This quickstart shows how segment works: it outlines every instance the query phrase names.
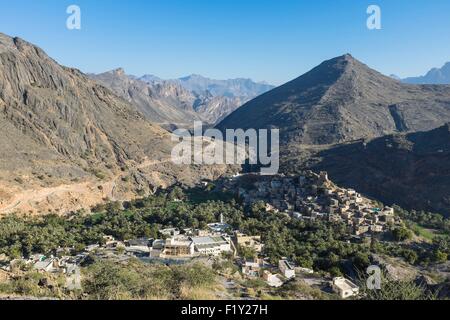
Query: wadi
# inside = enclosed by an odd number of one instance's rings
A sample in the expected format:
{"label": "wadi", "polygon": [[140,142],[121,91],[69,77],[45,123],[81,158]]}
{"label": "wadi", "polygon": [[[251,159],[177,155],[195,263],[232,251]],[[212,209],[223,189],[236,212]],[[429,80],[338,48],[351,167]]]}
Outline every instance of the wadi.
{"label": "wadi", "polygon": [[[66,29],[61,37],[75,37],[84,44],[83,55],[69,55],[52,36],[33,35],[36,45],[19,37],[0,34],[0,300],[178,300],[181,307],[165,309],[178,315],[213,318],[233,310],[193,303],[192,300],[212,301],[217,300],[447,300],[450,296],[450,89],[447,64],[418,77],[385,76],[386,70],[399,71],[410,68],[407,57],[392,48],[392,57],[379,59],[347,42],[355,38],[346,36],[354,26],[333,32],[332,41],[324,37],[306,38],[311,52],[302,56],[290,27],[278,33],[251,27],[254,12],[235,11],[224,19],[221,9],[207,14],[190,1],[188,13],[153,5],[159,19],[157,28],[130,15],[130,21],[141,21],[142,31],[118,20],[114,33],[97,36],[96,19],[84,20],[84,8],[78,7],[78,15],[70,18],[80,26]],[[339,42],[357,55],[336,53],[330,46]],[[417,65],[424,50],[408,50]],[[271,312],[270,305],[254,303],[261,314]],[[178,42],[180,20],[188,37]],[[296,15],[281,25],[285,26],[304,21]],[[365,32],[385,32],[385,28],[363,26]],[[247,40],[238,47],[233,42],[242,35]],[[276,86],[260,80],[266,76],[280,85]],[[209,19],[223,25],[215,30]],[[236,313],[243,313],[243,306],[235,305]],[[249,72],[255,80],[240,76]],[[209,43],[218,45],[211,53]],[[320,34],[325,28],[310,29]],[[202,30],[195,38],[192,30]],[[113,5],[125,9],[119,1]]]}

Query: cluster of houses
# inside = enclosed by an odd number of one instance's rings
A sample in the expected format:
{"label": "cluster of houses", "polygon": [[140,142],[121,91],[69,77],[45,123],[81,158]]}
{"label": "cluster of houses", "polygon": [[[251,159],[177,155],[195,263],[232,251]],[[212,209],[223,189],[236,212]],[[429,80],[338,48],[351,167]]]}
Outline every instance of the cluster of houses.
{"label": "cluster of houses", "polygon": [[[307,268],[299,267],[285,258],[280,259],[277,266],[272,265],[265,259],[259,258],[249,261],[244,260],[241,265],[241,271],[243,275],[249,278],[262,278],[270,287],[281,287],[285,282],[295,278],[300,275],[303,277],[307,277],[313,274],[314,270]],[[359,295],[359,287],[350,280],[343,277],[335,277],[329,284],[333,292],[335,292],[340,298],[345,299]]]}
{"label": "cluster of houses", "polygon": [[338,221],[346,223],[353,231],[353,236],[361,236],[365,234],[381,233],[387,230],[389,226],[400,222],[394,214],[394,209],[390,207],[379,208],[375,202],[362,196],[353,189],[340,188],[330,181],[326,172],[315,173],[311,171],[306,171],[299,175],[293,176],[278,175],[274,176],[261,176],[253,175],[252,187],[240,188],[241,179],[249,179],[248,175],[235,179],[229,180],[227,188],[238,188],[239,194],[245,205],[251,205],[259,201],[265,202],[267,211],[283,212],[297,219],[306,220],[325,219],[331,221]]}
{"label": "cluster of houses", "polygon": [[81,256],[74,256],[76,257],[68,256],[57,257],[51,256],[48,257],[41,254],[35,254],[26,259],[14,259],[7,265],[2,267],[3,270],[9,272],[13,270],[17,265],[23,264],[38,272],[43,273],[63,274],[66,279],[66,288],[71,291],[81,289],[81,273],[79,265],[82,258]]}
{"label": "cluster of houses", "polygon": [[269,286],[274,287],[278,287],[282,286],[285,282],[294,278],[300,274],[313,274],[314,272],[312,269],[300,267],[295,266],[293,263],[284,258],[280,260],[277,266],[270,264],[266,259],[262,258],[256,258],[252,260],[243,260],[241,263],[241,271],[243,275],[249,278],[261,278],[266,281]]}
{"label": "cluster of houses", "polygon": [[[301,274],[305,276],[315,273],[312,269],[296,266],[290,261],[284,258],[278,261],[278,265],[272,265],[261,255],[264,247],[260,236],[250,236],[232,229],[230,225],[226,224],[221,215],[220,222],[209,224],[207,230],[170,228],[159,230],[159,239],[144,238],[119,241],[110,236],[105,236],[101,244],[94,244],[87,247],[75,256],[49,257],[42,255],[35,255],[26,260],[21,260],[38,272],[59,273],[66,275],[68,290],[81,289],[80,263],[91,254],[103,257],[112,257],[117,260],[126,260],[132,257],[160,260],[166,262],[188,260],[199,257],[215,257],[227,253],[236,257],[240,248],[249,249],[256,254],[254,259],[248,260],[244,258],[238,259],[242,275],[249,278],[262,278],[270,287],[277,287]],[[225,188],[237,189],[246,206],[262,201],[266,206],[267,211],[283,212],[294,219],[309,220],[321,219],[346,223],[353,231],[353,236],[385,232],[389,226],[400,222],[390,207],[378,208],[374,202],[362,196],[354,190],[336,187],[329,179],[326,172],[315,174],[309,170],[297,176],[287,176],[281,175],[273,176],[243,175],[227,181]],[[346,278],[336,278],[331,283],[332,289],[344,299],[358,294],[359,288]],[[251,183],[246,183],[246,188],[240,188],[243,179],[250,179]]]}

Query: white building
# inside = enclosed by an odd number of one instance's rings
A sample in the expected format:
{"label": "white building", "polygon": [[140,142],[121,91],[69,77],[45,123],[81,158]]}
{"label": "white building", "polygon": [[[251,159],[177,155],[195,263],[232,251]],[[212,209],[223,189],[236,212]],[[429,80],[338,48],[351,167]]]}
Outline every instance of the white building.
{"label": "white building", "polygon": [[215,255],[213,256],[219,255],[223,252],[231,252],[231,246],[229,240],[222,236],[208,236],[204,237],[192,237],[191,239],[193,242],[196,251],[203,255]]}
{"label": "white building", "polygon": [[179,236],[177,237],[173,237],[166,240],[164,244],[164,248],[162,252],[163,256],[168,257],[189,257],[194,255],[194,245],[193,241],[185,237]]}
{"label": "white building", "polygon": [[334,291],[343,299],[345,299],[359,294],[359,287],[348,279],[341,277],[337,277],[333,279],[333,281],[332,286]]}
{"label": "white building", "polygon": [[288,261],[284,259],[283,260],[279,260],[279,269],[284,277],[288,279],[294,278],[295,276],[295,267]]}
{"label": "white building", "polygon": [[245,261],[242,265],[242,272],[245,276],[252,277],[259,277],[262,269],[264,266],[264,261],[261,259],[255,259],[257,260],[249,261]]}
{"label": "white building", "polygon": [[178,236],[180,234],[180,230],[177,228],[168,228],[160,230],[159,229],[159,233],[164,236],[169,237],[174,236]]}
{"label": "white building", "polygon": [[280,287],[283,285],[283,281],[280,279],[278,275],[270,273],[270,272],[266,270],[266,271],[263,272],[263,278],[270,287]]}
{"label": "white building", "polygon": [[66,267],[66,285],[67,289],[72,291],[75,290],[80,290],[82,289],[81,278],[81,274],[80,269],[77,265],[73,264],[67,264]]}
{"label": "white building", "polygon": [[33,267],[33,269],[38,271],[45,272],[57,272],[59,268],[58,263],[58,261],[52,258],[48,258],[48,259],[41,261],[36,262]]}

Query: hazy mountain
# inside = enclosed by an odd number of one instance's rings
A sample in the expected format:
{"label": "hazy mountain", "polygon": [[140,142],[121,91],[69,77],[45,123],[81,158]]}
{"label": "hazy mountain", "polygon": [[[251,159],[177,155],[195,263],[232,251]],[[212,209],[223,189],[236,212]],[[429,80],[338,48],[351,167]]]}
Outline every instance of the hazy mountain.
{"label": "hazy mountain", "polygon": [[426,75],[418,77],[412,77],[401,80],[406,83],[417,84],[450,84],[450,62],[448,62],[441,68],[434,68],[429,71]]}
{"label": "hazy mountain", "polygon": [[282,145],[289,145],[295,148],[302,144],[331,144],[368,137],[377,137],[396,132],[428,130],[442,125],[450,120],[450,86],[404,84],[371,69],[347,54],[324,62],[309,72],[248,102],[224,119],[217,127],[221,129],[232,128],[280,128],[281,140]]}
{"label": "hazy mountain", "polygon": [[150,192],[155,187],[168,185],[177,181],[191,183],[203,177],[211,178],[224,172],[225,167],[175,166],[170,160],[172,145],[170,134],[158,126],[150,123],[130,104],[77,70],[60,66],[39,48],[19,38],[11,38],[0,33],[0,149],[0,213],[22,210],[53,210],[64,211],[82,208],[102,201],[106,198],[115,199],[127,199]]}
{"label": "hazy mountain", "polygon": [[214,96],[238,97],[251,99],[274,88],[274,86],[264,83],[258,83],[254,82],[250,79],[243,79],[217,80],[211,79],[198,75],[189,75],[191,76],[184,77],[177,80],[182,86],[191,91],[199,93],[209,92]]}
{"label": "hazy mountain", "polygon": [[137,78],[139,80],[148,83],[160,82],[164,81],[164,80],[154,75],[153,75],[148,74]]}
{"label": "hazy mountain", "polygon": [[132,78],[125,74],[124,70],[120,68],[115,70],[97,75],[89,75],[103,85],[109,88],[118,95],[131,103],[151,121],[159,124],[179,126],[191,126],[195,120],[202,120],[201,116],[197,114],[193,107],[198,98],[177,83],[164,81],[156,82],[146,82]]}
{"label": "hazy mountain", "polygon": [[409,209],[425,210],[450,215],[450,123],[439,128],[424,132],[391,135],[375,139],[371,141],[340,145],[321,152],[317,156],[318,162],[309,166],[315,170],[327,170],[330,176],[336,183],[353,188],[388,204],[397,204]]}

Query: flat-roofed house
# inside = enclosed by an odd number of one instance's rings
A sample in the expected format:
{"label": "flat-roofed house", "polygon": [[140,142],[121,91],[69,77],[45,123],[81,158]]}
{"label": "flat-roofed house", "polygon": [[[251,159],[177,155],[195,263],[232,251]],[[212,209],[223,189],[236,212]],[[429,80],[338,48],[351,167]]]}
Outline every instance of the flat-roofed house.
{"label": "flat-roofed house", "polygon": [[283,282],[278,275],[270,273],[269,271],[265,270],[263,273],[263,278],[270,287],[275,287],[277,288],[282,286],[283,284]]}
{"label": "flat-roofed house", "polygon": [[204,237],[192,237],[191,239],[194,245],[196,251],[203,255],[215,255],[213,256],[219,255],[223,252],[231,252],[231,246],[229,240],[222,236],[208,236]]}
{"label": "flat-roofed house", "polygon": [[236,243],[237,247],[244,247],[253,249],[256,253],[260,253],[261,252],[263,248],[263,244],[261,242],[261,236],[250,236],[240,233],[236,233],[235,236]]}
{"label": "flat-roofed house", "polygon": [[295,268],[288,260],[284,259],[280,260],[279,261],[279,269],[284,277],[288,279],[294,278],[295,276]]}
{"label": "flat-roofed house", "polygon": [[51,258],[47,258],[49,259],[44,259],[46,260],[36,262],[33,266],[33,269],[42,272],[57,272],[59,268],[57,259]]}
{"label": "flat-roofed house", "polygon": [[264,261],[261,259],[256,259],[254,260],[247,260],[242,263],[242,268],[241,270],[244,275],[250,277],[258,277],[261,275],[262,269],[264,266]]}
{"label": "flat-roofed house", "polygon": [[343,277],[337,277],[333,279],[333,281],[332,286],[334,291],[343,299],[345,299],[359,294],[359,287],[355,284],[349,280]]}
{"label": "flat-roofed house", "polygon": [[162,252],[163,257],[164,256],[171,257],[179,257],[190,256],[194,255],[194,245],[193,241],[187,238],[180,238],[175,237],[168,239],[165,241],[164,248]]}

